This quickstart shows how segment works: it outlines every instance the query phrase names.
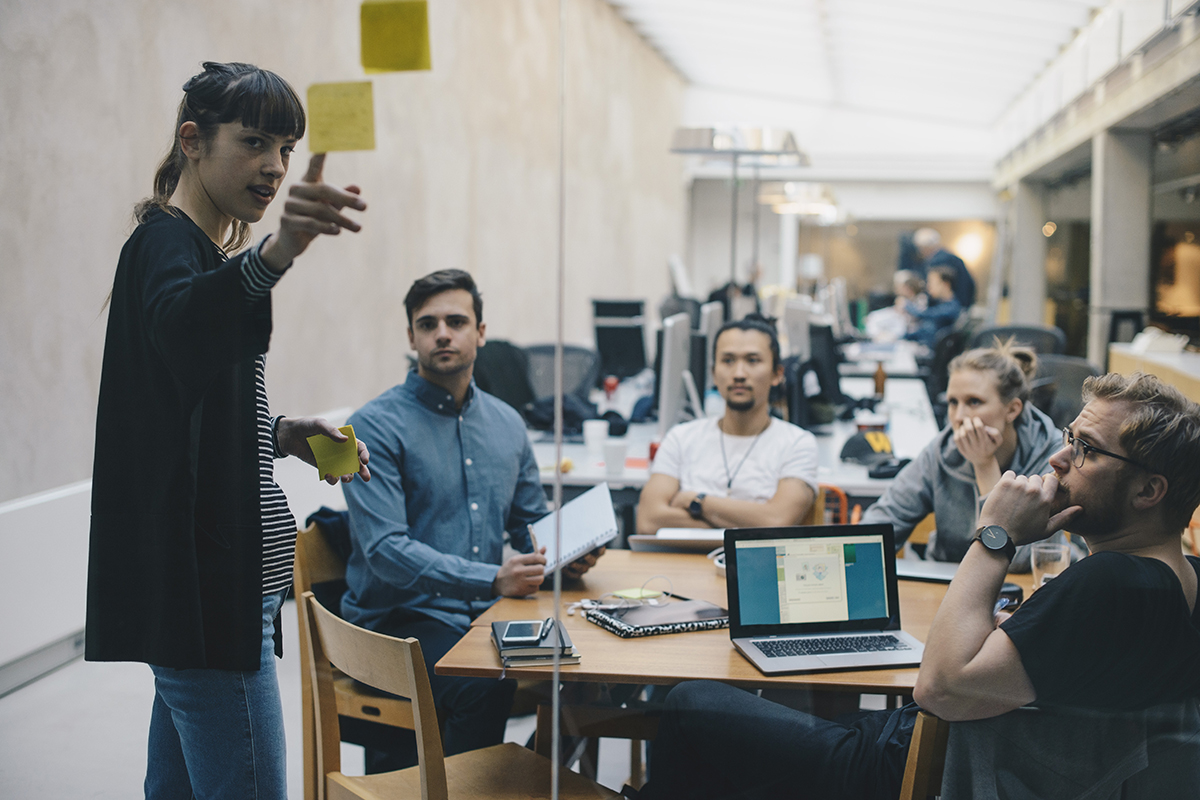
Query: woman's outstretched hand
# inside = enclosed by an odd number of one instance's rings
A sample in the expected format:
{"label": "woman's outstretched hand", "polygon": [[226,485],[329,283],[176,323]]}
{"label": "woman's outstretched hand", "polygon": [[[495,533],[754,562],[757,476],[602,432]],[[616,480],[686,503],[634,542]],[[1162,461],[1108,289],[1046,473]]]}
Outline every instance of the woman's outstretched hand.
{"label": "woman's outstretched hand", "polygon": [[346,208],[362,211],[366,209],[366,203],[360,198],[361,190],[357,185],[350,185],[342,189],[324,183],[322,177],[325,153],[312,155],[308,169],[302,181],[290,187],[277,233],[271,236],[263,246],[261,256],[268,267],[277,272],[283,272],[296,256],[300,255],[318,235],[338,235],[343,228],[357,233],[362,225],[339,212]]}

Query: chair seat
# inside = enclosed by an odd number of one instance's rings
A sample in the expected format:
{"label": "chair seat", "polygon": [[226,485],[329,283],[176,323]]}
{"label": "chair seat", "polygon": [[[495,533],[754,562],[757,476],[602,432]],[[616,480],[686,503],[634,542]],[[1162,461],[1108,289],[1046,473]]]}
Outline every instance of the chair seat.
{"label": "chair seat", "polygon": [[[550,797],[550,761],[514,743],[504,744],[459,754],[445,759],[449,795],[451,799],[486,798],[490,800],[529,800]],[[347,776],[334,772],[327,776],[327,797],[331,800],[352,800],[359,798],[419,798],[421,794],[419,767],[368,776]],[[619,798],[618,794],[564,768],[560,773],[560,798]]]}

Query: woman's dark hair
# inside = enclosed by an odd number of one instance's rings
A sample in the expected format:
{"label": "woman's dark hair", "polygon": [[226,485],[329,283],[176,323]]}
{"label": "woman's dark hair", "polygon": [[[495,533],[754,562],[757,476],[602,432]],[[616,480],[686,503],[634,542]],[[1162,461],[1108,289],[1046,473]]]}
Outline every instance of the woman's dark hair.
{"label": "woman's dark hair", "polygon": [[414,315],[432,296],[453,290],[465,290],[472,296],[476,327],[482,322],[483,303],[481,295],[471,275],[463,270],[455,269],[447,269],[434,272],[414,282],[404,300],[409,325],[411,329]]}
{"label": "woman's dark hair", "polygon": [[[186,163],[179,133],[182,124],[189,121],[196,123],[202,143],[211,140],[220,124],[239,121],[246,127],[258,129],[272,135],[302,138],[306,125],[306,117],[299,97],[290,85],[275,73],[244,63],[203,62],[203,72],[192,77],[183,86],[184,95],[178,110],[171,149],[160,164],[155,174],[153,195],[137,203],[134,213],[136,223],[144,222],[152,209],[158,208],[173,214],[168,204]],[[250,240],[249,224],[235,219],[223,248],[235,251],[245,246]]]}

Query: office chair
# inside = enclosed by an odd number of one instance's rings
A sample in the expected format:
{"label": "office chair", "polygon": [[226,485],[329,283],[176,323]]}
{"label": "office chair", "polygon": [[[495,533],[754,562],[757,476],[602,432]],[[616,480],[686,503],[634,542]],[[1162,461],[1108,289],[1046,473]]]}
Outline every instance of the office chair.
{"label": "office chair", "polygon": [[1084,358],[1063,355],[1048,354],[1039,356],[1031,399],[1038,408],[1051,417],[1057,427],[1068,427],[1083,407],[1082,394],[1082,384],[1088,377],[1102,375],[1101,369]]}
{"label": "office chair", "polygon": [[503,400],[522,414],[526,406],[538,398],[529,379],[529,363],[525,349],[504,340],[488,340],[484,346],[478,349],[474,366],[474,379],[479,388]]}
{"label": "office chair", "polygon": [[1060,328],[1052,326],[1030,325],[1007,325],[1003,326],[989,326],[979,329],[972,338],[967,349],[993,346],[997,337],[1003,342],[1011,337],[1015,339],[1015,343],[1028,346],[1039,354],[1061,354],[1065,352],[1066,344],[1066,335]]}
{"label": "office chair", "polygon": [[[337,798],[420,797],[424,800],[486,797],[496,800],[550,796],[551,761],[512,742],[445,757],[434,702],[420,644],[416,639],[400,639],[369,631],[339,618],[319,603],[311,592],[305,592],[298,603],[300,613],[314,634],[308,641],[310,675],[314,689],[312,711],[317,733],[318,800]],[[333,685],[334,667],[377,689],[410,699],[418,745],[418,767],[367,776],[347,776],[341,772],[337,706]],[[565,798],[618,798],[617,794],[565,768],[559,771],[559,796]]]}
{"label": "office chair", "polygon": [[[599,383],[600,357],[596,350],[574,345],[563,345],[563,395],[574,395],[587,402],[590,391]],[[536,399],[554,396],[554,356],[555,346],[551,344],[525,346],[529,382]]]}
{"label": "office chair", "polygon": [[[360,686],[350,678],[336,671],[329,676],[338,716],[411,730],[415,727],[410,700],[384,695]],[[294,574],[295,595],[298,599],[323,584],[340,584],[344,582],[346,564],[330,545],[320,527],[315,522],[297,534]],[[301,659],[303,782],[305,800],[315,800],[323,793],[319,791],[320,777],[317,767],[320,728],[316,725],[312,710],[314,689],[310,661],[309,641],[313,635],[307,616],[299,612],[300,653]],[[335,716],[331,731],[338,732],[338,721]],[[339,592],[330,595],[341,597]]]}

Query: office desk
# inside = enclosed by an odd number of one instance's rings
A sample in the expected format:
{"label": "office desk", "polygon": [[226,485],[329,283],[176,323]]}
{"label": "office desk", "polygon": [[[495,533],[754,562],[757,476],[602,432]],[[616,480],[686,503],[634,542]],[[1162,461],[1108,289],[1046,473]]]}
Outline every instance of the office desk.
{"label": "office desk", "polygon": [[[895,455],[900,458],[915,458],[939,433],[923,382],[907,380],[888,380],[885,385],[884,401],[890,413],[888,434],[891,438]],[[891,485],[892,479],[875,479],[868,477],[868,466],[844,462],[839,457],[846,440],[858,431],[853,421],[836,421],[830,425],[814,428],[818,445],[818,478],[820,482],[837,485],[850,496],[867,500],[877,498]],[[840,383],[843,393],[853,398],[870,397],[874,392],[874,381],[869,378],[842,377]]]}
{"label": "office desk", "polygon": [[867,342],[853,342],[843,346],[842,351],[846,361],[838,365],[839,372],[842,376],[859,377],[872,377],[881,362],[888,377],[895,378],[920,379],[925,376],[917,361],[917,356],[927,353],[928,349],[922,345],[912,341],[901,340],[886,345]]}
{"label": "office desk", "polygon": [[[568,617],[565,606],[559,615],[582,657],[580,664],[561,667],[560,679],[571,682],[673,685],[684,680],[707,679],[748,687],[789,687],[834,692],[910,694],[915,684],[917,668],[867,670],[764,676],[732,647],[728,629],[623,639],[582,618],[578,613]],[[669,589],[680,595],[726,605],[725,579],[716,574],[712,562],[702,555],[678,553],[652,553],[611,550],[600,561],[598,566],[563,592],[564,604],[620,589],[638,587]],[[552,592],[544,591],[530,599],[502,598],[474,622],[470,631],[435,665],[436,674],[487,677],[498,677],[504,672],[491,640],[490,623],[495,620],[543,618],[554,615]],[[923,642],[945,591],[945,584],[900,581],[901,626]],[[507,669],[507,677],[549,681],[551,667],[528,667]],[[1017,575],[1007,578],[1023,586],[1028,597],[1031,586],[1030,575]],[[651,580],[656,575],[669,575],[671,584],[661,579]]]}

